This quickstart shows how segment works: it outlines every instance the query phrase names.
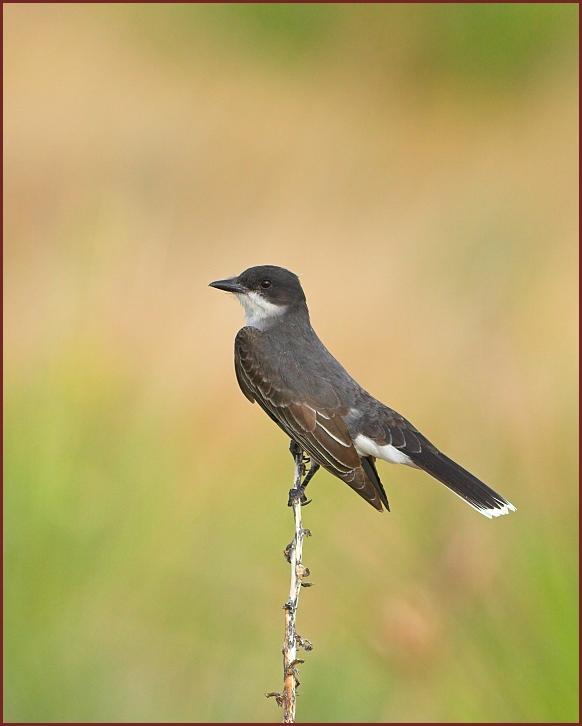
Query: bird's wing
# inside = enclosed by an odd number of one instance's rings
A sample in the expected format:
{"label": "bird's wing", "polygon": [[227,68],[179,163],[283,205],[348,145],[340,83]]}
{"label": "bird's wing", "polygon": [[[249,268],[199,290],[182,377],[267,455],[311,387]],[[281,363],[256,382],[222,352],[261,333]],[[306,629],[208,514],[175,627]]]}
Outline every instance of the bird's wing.
{"label": "bird's wing", "polygon": [[382,511],[382,496],[363,466],[342,416],[346,413],[332,385],[321,376],[315,374],[303,375],[296,361],[290,352],[286,351],[269,361],[261,354],[260,337],[262,333],[254,328],[246,327],[239,331],[235,340],[235,368],[238,382],[244,394],[251,402],[256,401],[279,426],[311,455],[316,462],[344,481],[378,510]]}
{"label": "bird's wing", "polygon": [[408,455],[420,453],[424,445],[432,446],[418,431],[412,424],[399,414],[377,401],[378,405],[375,411],[359,419],[358,425],[362,434],[371,439],[380,446],[391,445]]}

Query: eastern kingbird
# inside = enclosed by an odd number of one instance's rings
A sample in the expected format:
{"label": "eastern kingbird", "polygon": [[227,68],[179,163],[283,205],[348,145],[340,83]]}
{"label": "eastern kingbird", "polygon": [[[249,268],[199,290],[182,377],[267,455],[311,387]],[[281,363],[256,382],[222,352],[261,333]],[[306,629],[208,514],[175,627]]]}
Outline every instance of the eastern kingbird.
{"label": "eastern kingbird", "polygon": [[373,397],[358,384],[324,346],[311,326],[305,295],[297,275],[283,268],[268,265],[249,268],[237,277],[212,282],[209,286],[233,293],[244,307],[246,323],[235,338],[235,370],[240,389],[252,403],[256,401],[271,419],[290,437],[293,451],[303,450],[310,456],[311,467],[303,483],[301,495],[305,503],[304,488],[320,466],[345,482],[376,509],[382,511],[383,504],[389,512],[388,500],[376,468],[376,459],[422,469],[444,484],[476,510],[488,518],[496,517],[516,510],[511,503],[441,452],[406,419]]}

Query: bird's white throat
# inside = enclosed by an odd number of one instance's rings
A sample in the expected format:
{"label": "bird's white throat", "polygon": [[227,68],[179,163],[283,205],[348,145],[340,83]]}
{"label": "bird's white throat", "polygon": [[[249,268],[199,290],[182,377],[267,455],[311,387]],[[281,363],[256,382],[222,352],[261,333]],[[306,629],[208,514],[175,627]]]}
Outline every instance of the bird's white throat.
{"label": "bird's white throat", "polygon": [[254,292],[248,292],[246,293],[238,293],[236,296],[243,307],[247,326],[263,330],[270,327],[274,319],[285,313],[287,309],[287,305],[276,305],[268,301],[258,293]]}

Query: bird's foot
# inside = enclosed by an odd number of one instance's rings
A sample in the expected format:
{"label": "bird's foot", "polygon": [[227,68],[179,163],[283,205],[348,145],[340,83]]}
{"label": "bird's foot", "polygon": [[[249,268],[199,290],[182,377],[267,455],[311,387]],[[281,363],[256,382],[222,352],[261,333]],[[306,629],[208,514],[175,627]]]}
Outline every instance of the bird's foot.
{"label": "bird's foot", "polygon": [[302,506],[306,506],[312,501],[306,497],[304,485],[299,487],[295,487],[289,490],[288,502],[288,506],[291,507],[295,505],[298,501]]}

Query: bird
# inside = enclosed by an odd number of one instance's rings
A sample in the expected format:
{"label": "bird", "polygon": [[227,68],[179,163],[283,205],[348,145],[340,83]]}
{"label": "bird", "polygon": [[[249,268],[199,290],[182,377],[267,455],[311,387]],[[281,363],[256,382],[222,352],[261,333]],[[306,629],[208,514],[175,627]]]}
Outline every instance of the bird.
{"label": "bird", "polygon": [[212,287],[233,294],[243,306],[246,324],[235,336],[234,357],[236,378],[242,392],[251,403],[257,403],[272,421],[291,439],[291,454],[309,457],[310,467],[300,487],[290,492],[289,505],[298,491],[303,505],[308,502],[304,489],[318,470],[323,468],[345,483],[378,511],[390,510],[388,498],[377,469],[377,460],[421,469],[440,482],[474,509],[489,519],[517,511],[514,505],[438,449],[407,419],[372,396],[355,380],[327,349],[312,327],[305,295],[298,276],[285,268],[273,265],[261,265],[248,268],[237,276],[208,283]]}

